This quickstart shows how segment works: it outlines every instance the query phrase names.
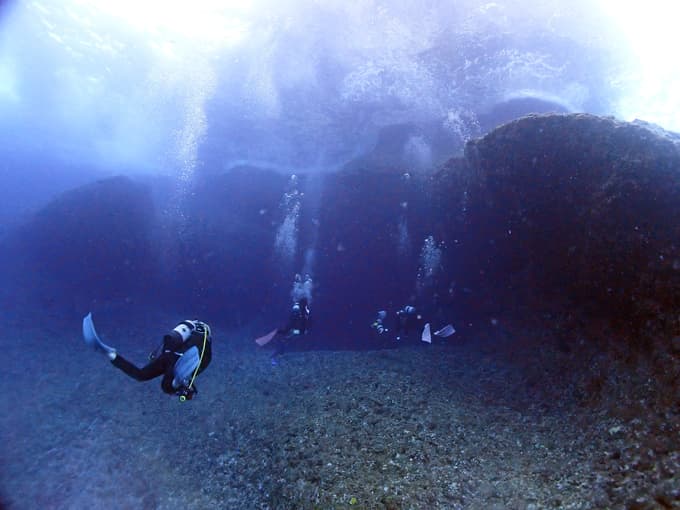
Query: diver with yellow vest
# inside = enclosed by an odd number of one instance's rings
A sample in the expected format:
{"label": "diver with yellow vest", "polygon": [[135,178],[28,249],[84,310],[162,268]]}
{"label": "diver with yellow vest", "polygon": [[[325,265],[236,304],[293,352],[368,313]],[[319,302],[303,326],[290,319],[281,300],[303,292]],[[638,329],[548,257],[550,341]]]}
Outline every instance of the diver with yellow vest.
{"label": "diver with yellow vest", "polygon": [[197,392],[195,378],[211,363],[211,345],[212,339],[210,327],[206,323],[196,320],[186,320],[179,323],[174,329],[164,336],[161,344],[149,356],[150,362],[141,368],[136,366],[118,354],[115,349],[103,343],[96,332],[90,312],[83,320],[83,335],[86,343],[97,350],[105,353],[113,365],[134,379],[140,381],[147,381],[163,375],[161,387],[165,393],[177,395],[181,401],[191,400]]}

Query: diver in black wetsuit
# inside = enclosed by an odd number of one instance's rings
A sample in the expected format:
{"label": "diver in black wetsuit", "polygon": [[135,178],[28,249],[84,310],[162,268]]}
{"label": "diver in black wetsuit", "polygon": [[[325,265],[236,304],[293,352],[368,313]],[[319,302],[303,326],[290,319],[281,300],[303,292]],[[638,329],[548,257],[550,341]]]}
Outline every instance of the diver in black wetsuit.
{"label": "diver in black wetsuit", "polygon": [[[414,306],[406,305],[395,313],[392,317],[388,317],[387,311],[383,310],[379,311],[377,316],[371,326],[380,337],[388,332],[393,331],[397,341],[404,337],[408,336],[411,330],[423,327],[423,320],[422,315],[418,314]],[[393,326],[388,328],[388,319]]]}
{"label": "diver in black wetsuit", "polygon": [[88,315],[90,322],[84,322],[84,331],[86,342],[92,345],[98,350],[105,352],[113,365],[137,381],[146,381],[162,376],[161,387],[165,393],[178,395],[181,401],[190,400],[197,391],[195,384],[195,378],[210,364],[212,355],[211,350],[212,337],[210,328],[206,323],[196,320],[186,320],[177,325],[174,329],[164,336],[161,344],[149,356],[150,362],[143,367],[139,368],[123,357],[113,348],[103,344],[94,330],[90,315]]}
{"label": "diver in black wetsuit", "polygon": [[395,330],[396,340],[400,340],[402,337],[406,337],[412,329],[418,329],[422,327],[422,315],[418,314],[415,307],[406,304],[403,308],[396,312],[397,321]]}
{"label": "diver in black wetsuit", "polygon": [[289,316],[286,326],[277,330],[277,336],[274,341],[274,352],[271,359],[272,364],[276,364],[278,356],[282,355],[285,351],[286,346],[289,340],[296,337],[308,333],[310,312],[307,298],[304,297],[294,303]]}

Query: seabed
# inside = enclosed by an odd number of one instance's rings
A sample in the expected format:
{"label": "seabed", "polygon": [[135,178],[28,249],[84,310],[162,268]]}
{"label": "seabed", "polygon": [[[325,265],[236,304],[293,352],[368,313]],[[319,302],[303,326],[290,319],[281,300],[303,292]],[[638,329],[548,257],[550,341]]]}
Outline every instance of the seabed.
{"label": "seabed", "polygon": [[[676,397],[660,394],[643,369],[630,370],[585,347],[564,352],[545,342],[518,342],[498,327],[481,336],[453,337],[434,345],[413,343],[396,349],[358,352],[290,352],[273,368],[268,351],[250,347],[250,331],[216,332],[213,363],[198,381],[199,394],[192,402],[182,403],[161,393],[158,380],[138,384],[111,367],[104,357],[86,349],[77,331],[43,330],[23,324],[6,348],[0,429],[3,438],[1,484],[4,505],[11,509],[129,508],[134,509],[407,509],[680,508],[680,416]],[[142,348],[139,341],[120,350],[140,364],[153,346]],[[545,332],[525,331],[526,337],[545,338]],[[518,344],[533,345],[518,351]]]}

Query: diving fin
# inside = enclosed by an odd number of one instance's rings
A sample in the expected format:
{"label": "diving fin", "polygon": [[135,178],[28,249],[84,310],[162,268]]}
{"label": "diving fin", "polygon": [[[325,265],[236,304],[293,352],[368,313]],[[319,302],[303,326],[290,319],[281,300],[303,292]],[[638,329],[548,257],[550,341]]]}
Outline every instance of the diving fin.
{"label": "diving fin", "polygon": [[263,336],[256,339],[255,341],[259,346],[263,346],[270,342],[276,335],[278,331],[278,329],[274,329],[269,333]]}
{"label": "diving fin", "polygon": [[200,362],[199,350],[196,346],[192,346],[191,348],[184,352],[176,362],[174,368],[174,377],[172,385],[175,389],[185,386],[185,387],[189,385],[191,376]]}
{"label": "diving fin", "polygon": [[434,335],[445,338],[450,336],[454,334],[456,331],[452,325],[448,324],[434,333]]}
{"label": "diving fin", "polygon": [[431,343],[432,341],[431,337],[430,324],[426,323],[424,327],[422,332],[421,339],[424,342]]}
{"label": "diving fin", "polygon": [[83,318],[83,336],[86,344],[92,347],[96,350],[99,350],[108,354],[115,353],[115,349],[103,343],[99,337],[95,329],[91,313],[87,313],[89,314]]}

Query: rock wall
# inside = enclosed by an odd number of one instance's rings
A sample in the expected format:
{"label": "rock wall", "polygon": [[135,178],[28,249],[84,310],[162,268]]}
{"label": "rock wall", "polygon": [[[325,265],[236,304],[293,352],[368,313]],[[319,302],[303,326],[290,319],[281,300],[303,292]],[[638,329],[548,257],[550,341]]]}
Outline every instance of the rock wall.
{"label": "rock wall", "polygon": [[151,293],[156,286],[155,255],[151,240],[151,229],[156,217],[149,187],[124,177],[118,177],[83,186],[60,195],[10,236],[3,246],[3,271],[6,284],[14,284],[13,295],[28,290],[45,302],[56,301],[67,307],[73,305],[76,295],[81,302],[105,296],[109,299],[123,299],[132,294]]}
{"label": "rock wall", "polygon": [[[29,288],[41,295],[77,296],[76,302],[144,296],[175,305],[187,313],[208,314],[225,323],[264,320],[277,324],[285,320],[293,273],[303,269],[307,248],[314,247],[315,320],[322,325],[312,347],[346,345],[351,337],[357,346],[374,347],[367,326],[379,308],[395,309],[411,301],[431,316],[466,324],[500,315],[546,314],[555,308],[611,324],[635,342],[654,335],[669,338],[680,335],[680,157],[679,139],[650,126],[585,115],[541,115],[517,119],[468,144],[463,157],[451,160],[433,176],[413,176],[398,167],[350,168],[322,177],[313,197],[303,197],[296,252],[291,263],[284,264],[274,251],[274,239],[286,213],[281,207],[289,176],[248,167],[201,179],[180,202],[173,190],[153,180],[145,184],[121,177],[91,184],[60,196],[4,243],[3,257],[17,267],[7,277],[18,287]],[[443,247],[443,266],[426,290],[416,288],[419,252],[429,234]],[[306,188],[304,176],[300,177],[300,191]]]}
{"label": "rock wall", "polygon": [[278,270],[274,250],[274,236],[284,214],[281,210],[280,203],[286,187],[287,177],[279,173],[255,168],[239,168],[226,173],[197,181],[175,209],[164,214],[158,244],[163,251],[159,265],[163,274],[162,284],[166,300],[171,303],[180,304],[186,313],[207,314],[227,323],[240,323],[260,315],[262,310],[283,300],[288,301],[287,289],[278,300],[273,289],[292,280],[292,275],[286,273],[284,282]]}
{"label": "rock wall", "polygon": [[658,133],[641,124],[631,124],[588,115],[549,115],[525,117],[500,127],[483,138],[467,144],[464,159],[452,160],[434,177],[432,191],[440,205],[446,203],[454,206],[433,216],[451,244],[457,238],[455,253],[449,253],[449,272],[482,297],[477,304],[488,309],[512,308],[518,300],[533,303],[539,310],[542,303],[557,299],[591,315],[604,317],[633,335],[658,331],[678,334],[680,327],[680,141],[671,135]]}
{"label": "rock wall", "polygon": [[417,247],[423,236],[423,226],[413,219],[424,217],[422,185],[410,176],[396,169],[373,172],[369,169],[359,170],[348,170],[327,176],[324,182],[319,219],[318,257],[315,277],[319,281],[317,315],[326,323],[334,325],[324,335],[333,341],[354,342],[357,347],[369,345],[369,327],[379,309],[395,310],[407,303],[414,291],[417,266]]}

